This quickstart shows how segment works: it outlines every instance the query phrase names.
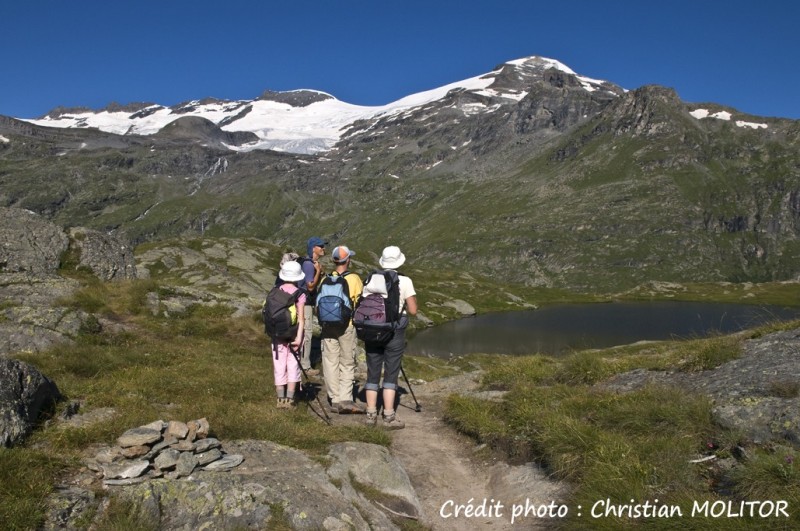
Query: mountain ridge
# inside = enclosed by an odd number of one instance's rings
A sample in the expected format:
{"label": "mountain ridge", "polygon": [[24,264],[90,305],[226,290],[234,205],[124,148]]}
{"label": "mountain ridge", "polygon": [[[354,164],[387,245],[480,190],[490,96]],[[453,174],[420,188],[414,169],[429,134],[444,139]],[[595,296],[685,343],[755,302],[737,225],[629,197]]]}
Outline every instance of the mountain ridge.
{"label": "mountain ridge", "polygon": [[487,73],[408,96],[382,106],[360,106],[343,102],[324,92],[306,89],[282,92],[266,91],[253,100],[227,100],[215,98],[187,101],[171,107],[150,103],[112,104],[97,111],[81,108],[56,108],[40,118],[24,120],[37,125],[52,127],[79,128],[90,127],[116,134],[130,134],[151,135],[182,115],[197,116],[208,119],[229,132],[252,132],[260,139],[247,145],[228,146],[232,150],[269,149],[309,154],[327,151],[340,139],[339,131],[348,127],[355,121],[372,119],[394,114],[430,103],[442,98],[451,90],[463,90],[488,97],[506,98],[512,101],[523,98],[525,83],[539,76],[546,70],[553,70],[574,78],[575,83],[588,91],[601,90],[619,94],[624,90],[607,81],[596,80],[576,74],[564,64],[552,59],[533,56],[500,64]]}
{"label": "mountain ridge", "polygon": [[[236,141],[245,146],[252,138],[229,139],[231,124],[258,123],[260,104],[288,110],[288,102],[189,102],[180,106],[179,123],[157,134],[114,134],[90,128],[56,128],[0,118],[0,205],[25,207],[66,226],[77,225],[125,234],[136,244],[176,237],[256,237],[285,247],[315,232],[362,250],[388,241],[401,246],[421,266],[451,268],[533,286],[621,290],[652,281],[759,281],[800,279],[800,121],[753,117],[721,105],[684,103],[673,89],[651,85],[629,90],[583,78],[541,58],[501,64],[489,74],[401,99],[397,105],[366,116],[351,108],[321,133],[310,128],[282,136],[273,130],[268,140],[298,150],[230,149]],[[297,98],[305,113],[336,102],[322,92],[268,93],[267,98]],[[192,114],[200,105],[227,106],[213,121]],[[159,111],[144,107],[135,112],[152,116]]]}

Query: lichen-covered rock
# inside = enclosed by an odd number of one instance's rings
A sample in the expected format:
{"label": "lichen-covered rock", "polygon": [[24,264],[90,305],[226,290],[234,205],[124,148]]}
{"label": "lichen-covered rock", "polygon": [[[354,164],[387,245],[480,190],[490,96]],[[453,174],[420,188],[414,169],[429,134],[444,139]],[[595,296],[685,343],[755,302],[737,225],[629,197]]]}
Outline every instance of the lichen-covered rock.
{"label": "lichen-covered rock", "polygon": [[[364,530],[397,528],[377,508],[345,494],[332,483],[323,465],[297,450],[266,441],[235,441],[225,443],[225,447],[238,455],[241,463],[238,467],[223,472],[195,469],[190,476],[179,479],[153,479],[137,484],[113,487],[111,494],[129,501],[137,508],[140,520],[160,529],[183,530],[208,529],[268,529],[280,526],[297,530],[343,529]],[[230,455],[210,464],[219,463]]]}
{"label": "lichen-covered rock", "polygon": [[95,276],[105,281],[113,281],[138,278],[135,264],[133,248],[129,243],[120,237],[81,227],[70,228],[69,236],[79,255],[79,261],[77,267],[85,267],[92,271]]}
{"label": "lichen-covered rock", "polygon": [[333,445],[328,454],[336,461],[329,471],[332,476],[342,481],[349,478],[358,483],[381,492],[380,504],[391,513],[418,520],[421,513],[421,506],[410,480],[404,468],[394,459],[386,448],[372,444],[355,442],[346,442]]}
{"label": "lichen-covered rock", "polygon": [[0,207],[0,300],[4,301],[0,314],[0,357],[16,352],[36,352],[48,349],[59,343],[70,341],[84,325],[92,320],[85,312],[58,307],[58,301],[71,296],[79,285],[77,281],[60,277],[57,273],[61,264],[61,260],[68,248],[69,240],[61,227],[28,210]]}
{"label": "lichen-covered rock", "polygon": [[52,530],[79,529],[74,524],[75,520],[88,511],[92,511],[96,501],[95,493],[90,490],[74,487],[70,487],[57,490],[55,494],[49,498],[47,508],[47,518],[46,523],[43,529],[48,531]]}
{"label": "lichen-covered rock", "polygon": [[7,447],[12,446],[28,435],[40,419],[43,414],[54,411],[55,403],[62,397],[56,385],[31,365],[17,360],[0,358],[0,445]]}
{"label": "lichen-covered rock", "polygon": [[675,386],[688,391],[708,396],[713,402],[712,414],[716,422],[725,427],[739,431],[753,442],[762,443],[769,441],[787,442],[800,449],[800,398],[798,394],[800,367],[800,328],[768,334],[762,337],[745,341],[742,356],[713,369],[695,373],[637,370],[615,376],[599,385],[605,389],[617,392],[630,392],[650,384]]}
{"label": "lichen-covered rock", "polygon": [[10,208],[0,207],[0,243],[0,272],[7,273],[24,273],[33,277],[51,275],[56,272],[60,264],[60,257],[67,249],[69,240],[61,228],[53,224],[31,211],[17,208]]}
{"label": "lichen-covered rock", "polygon": [[739,399],[716,406],[712,410],[715,420],[722,426],[741,433],[746,433],[751,440],[758,445],[769,441],[780,440],[791,443],[800,448],[800,398],[759,397],[757,398]]}

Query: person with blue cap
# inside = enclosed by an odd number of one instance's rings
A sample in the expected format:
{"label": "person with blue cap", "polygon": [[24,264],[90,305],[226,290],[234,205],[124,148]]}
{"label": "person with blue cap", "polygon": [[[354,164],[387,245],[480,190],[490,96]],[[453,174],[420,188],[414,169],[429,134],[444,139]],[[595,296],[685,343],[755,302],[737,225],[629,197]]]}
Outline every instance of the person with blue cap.
{"label": "person with blue cap", "polygon": [[307,243],[307,256],[302,259],[302,270],[305,275],[304,287],[306,292],[307,298],[304,308],[304,338],[301,356],[301,367],[309,376],[319,376],[319,370],[311,368],[311,356],[313,332],[313,319],[316,301],[316,292],[320,282],[324,275],[320,259],[325,253],[325,247],[328,242],[320,237],[315,236],[310,238]]}

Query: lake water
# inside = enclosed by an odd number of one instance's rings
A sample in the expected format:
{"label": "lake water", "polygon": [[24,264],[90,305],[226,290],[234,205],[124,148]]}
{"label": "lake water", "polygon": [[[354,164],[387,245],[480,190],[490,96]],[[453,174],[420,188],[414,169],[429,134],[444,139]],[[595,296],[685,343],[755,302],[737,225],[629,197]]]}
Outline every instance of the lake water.
{"label": "lake water", "polygon": [[685,302],[628,302],[622,303],[560,305],[546,307],[536,310],[486,314],[447,323],[420,331],[409,339],[406,353],[413,355],[427,355],[437,357],[475,353],[497,353],[515,355],[538,353],[550,355],[563,355],[575,350],[616,346],[645,340],[684,339],[703,337],[716,332],[730,333],[778,319],[787,320],[800,317],[800,308]]}

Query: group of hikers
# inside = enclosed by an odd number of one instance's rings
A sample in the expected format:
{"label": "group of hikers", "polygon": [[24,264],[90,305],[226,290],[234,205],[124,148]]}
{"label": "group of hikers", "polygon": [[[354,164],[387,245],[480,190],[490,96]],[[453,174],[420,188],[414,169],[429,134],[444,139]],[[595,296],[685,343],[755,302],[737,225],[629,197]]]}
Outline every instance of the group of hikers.
{"label": "group of hikers", "polygon": [[[313,236],[307,243],[307,256],[301,257],[295,253],[283,254],[276,284],[267,297],[264,310],[266,330],[272,338],[272,356],[278,408],[287,409],[295,407],[295,396],[302,372],[309,376],[319,376],[319,371],[311,366],[313,324],[315,313],[321,325],[322,374],[331,408],[340,414],[364,414],[365,424],[372,427],[378,426],[379,393],[382,400],[382,428],[390,430],[401,429],[406,425],[396,416],[395,405],[409,316],[417,313],[416,294],[412,280],[397,271],[407,259],[397,246],[385,247],[379,260],[380,270],[373,271],[363,280],[350,269],[351,259],[356,253],[345,245],[336,246],[330,254],[335,268],[327,275],[319,261],[326,253],[327,240]],[[366,408],[355,400],[356,345],[358,339],[363,339],[366,353],[367,379],[364,388]],[[290,313],[286,319],[291,321],[285,331],[281,331],[276,315],[282,311]]]}

